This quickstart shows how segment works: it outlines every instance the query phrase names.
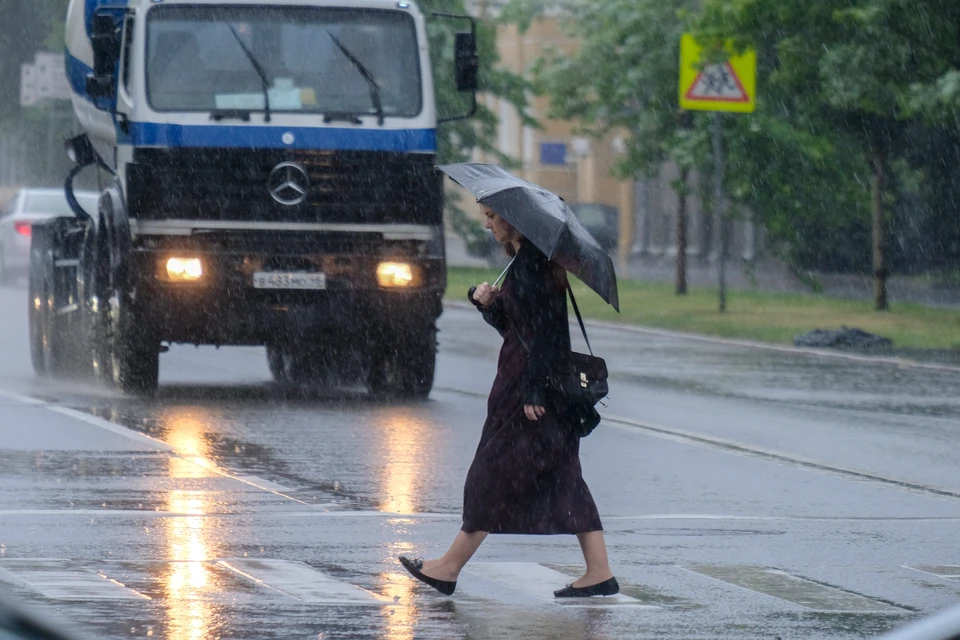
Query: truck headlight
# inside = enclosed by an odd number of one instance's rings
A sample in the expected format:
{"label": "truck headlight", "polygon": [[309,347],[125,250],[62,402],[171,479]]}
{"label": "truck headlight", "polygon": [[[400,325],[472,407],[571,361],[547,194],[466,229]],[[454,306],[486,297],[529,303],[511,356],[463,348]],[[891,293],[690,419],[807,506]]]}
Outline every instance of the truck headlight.
{"label": "truck headlight", "polygon": [[200,279],[204,275],[201,260],[197,258],[172,257],[167,260],[166,267],[167,276],[170,281],[181,282],[194,282]]}
{"label": "truck headlight", "polygon": [[414,266],[403,262],[383,262],[378,265],[377,272],[377,277],[379,285],[384,288],[407,288],[419,285],[419,272]]}

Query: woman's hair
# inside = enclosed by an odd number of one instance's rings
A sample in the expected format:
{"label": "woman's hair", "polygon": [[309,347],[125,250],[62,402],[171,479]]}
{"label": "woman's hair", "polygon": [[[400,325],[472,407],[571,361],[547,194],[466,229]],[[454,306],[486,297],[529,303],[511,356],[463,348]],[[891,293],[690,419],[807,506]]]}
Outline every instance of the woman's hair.
{"label": "woman's hair", "polygon": [[[501,217],[502,222],[509,230],[513,239],[520,240],[524,239],[524,236],[512,225]],[[512,241],[504,242],[504,249],[507,255],[512,258],[516,255],[516,249]]]}

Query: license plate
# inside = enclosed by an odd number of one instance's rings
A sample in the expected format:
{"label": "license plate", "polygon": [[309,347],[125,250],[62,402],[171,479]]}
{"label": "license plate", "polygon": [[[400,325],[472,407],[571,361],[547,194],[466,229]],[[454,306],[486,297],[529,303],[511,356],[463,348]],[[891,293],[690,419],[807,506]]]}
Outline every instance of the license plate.
{"label": "license plate", "polygon": [[326,275],[322,273],[293,273],[271,272],[256,272],[253,276],[253,287],[260,289],[299,289],[318,290],[326,288]]}

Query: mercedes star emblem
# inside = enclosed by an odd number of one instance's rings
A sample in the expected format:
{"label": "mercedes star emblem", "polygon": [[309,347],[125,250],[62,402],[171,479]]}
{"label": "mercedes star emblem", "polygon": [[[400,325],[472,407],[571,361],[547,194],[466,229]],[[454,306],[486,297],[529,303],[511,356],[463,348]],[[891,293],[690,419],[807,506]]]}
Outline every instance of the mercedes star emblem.
{"label": "mercedes star emblem", "polygon": [[279,164],[270,172],[267,183],[270,194],[275,201],[281,204],[291,206],[302,203],[307,198],[309,186],[309,179],[306,169],[297,163],[287,161]]}

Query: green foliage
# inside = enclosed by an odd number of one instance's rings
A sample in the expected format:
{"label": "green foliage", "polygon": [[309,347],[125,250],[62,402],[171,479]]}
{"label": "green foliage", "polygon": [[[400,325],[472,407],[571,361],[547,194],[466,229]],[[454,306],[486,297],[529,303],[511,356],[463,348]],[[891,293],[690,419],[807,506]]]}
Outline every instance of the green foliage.
{"label": "green foliage", "polygon": [[759,108],[750,125],[778,142],[763,159],[777,166],[776,152],[784,148],[793,151],[794,173],[814,185],[806,190],[787,174],[782,185],[765,184],[756,204],[777,237],[787,240],[798,264],[866,272],[869,267],[869,160],[880,157],[885,165],[887,217],[894,222],[894,255],[903,263],[911,261],[901,249],[922,215],[915,196],[931,187],[917,170],[942,164],[945,149],[913,156],[911,168],[897,160],[910,155],[917,135],[916,121],[922,120],[935,127],[957,117],[957,96],[951,83],[960,61],[960,41],[955,30],[960,21],[960,3],[938,0],[707,0],[698,27],[698,38],[708,41],[733,36],[740,47],[755,46],[759,52]]}
{"label": "green foliage", "polygon": [[[593,0],[582,2],[571,2],[566,8],[565,28],[581,43],[578,51],[570,56],[555,50],[546,52],[538,65],[539,86],[551,99],[550,117],[577,120],[584,133],[600,138],[615,129],[627,132],[627,150],[615,169],[621,177],[656,173],[661,163],[668,159],[683,167],[694,168],[709,150],[705,118],[682,112],[677,105],[677,69],[680,37],[685,29],[678,13],[690,3],[686,0]],[[535,0],[519,0],[508,7],[516,15],[529,15],[543,5]]]}
{"label": "green foliage", "polygon": [[[452,22],[430,17],[431,11],[465,14],[463,0],[421,0],[418,5],[428,17],[428,30],[433,70],[438,116],[466,113],[469,109],[469,96],[456,91],[454,79],[454,32],[468,29],[467,21]],[[501,153],[495,144],[498,119],[492,111],[480,104],[475,117],[469,120],[456,120],[438,126],[438,163],[451,163],[468,161],[474,149],[479,149],[496,157],[499,163],[506,167],[516,167],[516,160]],[[478,21],[478,49],[480,68],[478,76],[480,91],[510,102],[517,110],[524,124],[532,126],[538,125],[527,113],[527,96],[532,90],[532,84],[518,75],[497,68],[496,29],[492,22]],[[478,221],[466,214],[458,201],[448,202],[448,210],[453,230],[464,238],[469,252],[483,256],[486,246],[486,233]]]}

